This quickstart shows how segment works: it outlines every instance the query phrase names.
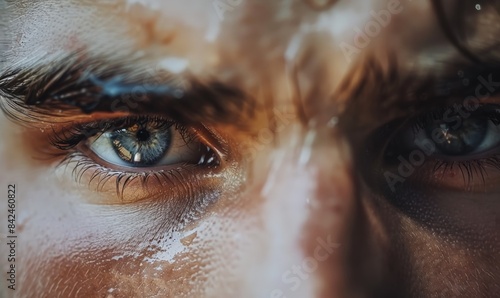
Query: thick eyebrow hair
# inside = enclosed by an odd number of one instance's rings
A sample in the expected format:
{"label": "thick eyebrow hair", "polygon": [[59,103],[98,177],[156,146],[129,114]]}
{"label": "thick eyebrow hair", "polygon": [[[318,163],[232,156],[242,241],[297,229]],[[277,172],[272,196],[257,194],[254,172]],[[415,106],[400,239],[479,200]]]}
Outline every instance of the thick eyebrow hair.
{"label": "thick eyebrow hair", "polygon": [[[456,106],[463,107],[468,104],[467,99],[475,100],[470,104],[482,103],[485,99],[500,95],[500,61],[493,59],[488,59],[481,63],[476,63],[465,59],[449,61],[439,67],[442,71],[435,73],[403,73],[399,71],[395,61],[389,62],[390,66],[385,71],[376,58],[372,57],[362,62],[364,66],[353,69],[353,73],[348,76],[355,79],[345,82],[336,97],[350,97],[344,112],[339,119],[344,131],[352,132],[350,138],[356,142],[361,141],[367,134],[378,128],[382,124],[398,119],[409,119],[425,112],[431,112],[437,109],[448,108]],[[477,88],[481,88],[479,94]]]}
{"label": "thick eyebrow hair", "polygon": [[[467,33],[466,18],[477,12],[466,5],[457,5],[451,13],[445,11],[445,0],[429,0],[440,27],[449,42],[461,56],[452,58],[452,61],[436,61],[437,68],[443,71],[439,73],[422,74],[418,73],[400,73],[395,62],[396,53],[388,53],[389,66],[388,70],[381,66],[376,58],[368,56],[366,61],[361,61],[362,66],[353,68],[351,73],[347,77],[356,79],[344,81],[336,96],[341,98],[349,97],[349,102],[339,122],[344,125],[344,131],[359,132],[351,139],[360,139],[364,137],[363,133],[369,132],[377,128],[377,124],[404,117],[409,118],[425,111],[442,108],[447,108],[451,105],[464,105],[466,98],[475,98],[480,101],[486,97],[500,95],[500,61],[498,53],[500,46],[497,42],[483,49],[471,49],[467,43]],[[493,7],[500,16],[500,0],[486,0],[484,1],[464,1],[468,3],[480,4],[484,9]],[[487,90],[487,95],[478,95],[477,89],[480,85]],[[377,86],[377,88],[365,87],[368,85]],[[375,100],[365,100],[370,98]]]}
{"label": "thick eyebrow hair", "polygon": [[70,58],[29,69],[20,69],[8,70],[0,75],[0,99],[4,99],[0,104],[1,108],[9,118],[21,123],[31,119],[37,121],[52,117],[67,117],[98,112],[116,112],[138,114],[156,114],[165,115],[183,123],[205,122],[224,123],[237,123],[252,114],[254,101],[240,89],[217,81],[203,82],[193,77],[187,78],[179,78],[167,73],[148,74],[150,78],[145,78],[145,72],[132,71],[123,66],[108,62],[104,59],[90,61]]}

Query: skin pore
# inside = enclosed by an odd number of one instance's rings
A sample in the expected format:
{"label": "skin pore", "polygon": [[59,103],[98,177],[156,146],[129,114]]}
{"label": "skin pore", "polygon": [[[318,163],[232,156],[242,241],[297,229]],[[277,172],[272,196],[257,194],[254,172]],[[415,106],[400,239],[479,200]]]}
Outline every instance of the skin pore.
{"label": "skin pore", "polygon": [[[0,293],[8,297],[489,297],[500,295],[500,205],[497,185],[499,168],[492,157],[482,171],[470,166],[436,166],[441,155],[421,153],[426,162],[408,175],[387,179],[384,173],[399,173],[398,151],[408,160],[405,146],[417,130],[410,120],[440,107],[461,121],[497,115],[487,107],[465,110],[471,103],[463,100],[480,85],[480,104],[499,104],[495,82],[499,82],[496,41],[499,19],[496,1],[446,2],[443,10],[456,37],[470,41],[463,46],[482,61],[473,61],[447,32],[434,1],[318,1],[290,0],[192,1],[132,0],[72,1],[39,0],[35,1],[0,1],[0,98],[4,112],[0,119],[1,185],[17,184],[17,225],[19,238],[16,291],[1,287]],[[91,146],[88,139],[106,132],[131,127],[119,121],[133,116],[179,122],[171,127],[180,161],[155,166],[127,167],[106,159],[115,153]],[[63,150],[68,134],[77,127],[85,139]],[[85,114],[78,102],[101,99],[94,111]],[[185,158],[208,148],[199,164]],[[2,272],[7,272],[6,245],[1,245]],[[480,159],[474,154],[453,157],[455,162]],[[90,132],[79,126],[95,122]],[[7,210],[1,207],[0,218],[7,219]],[[498,144],[487,151],[498,154]],[[81,92],[73,102],[72,92]]]}

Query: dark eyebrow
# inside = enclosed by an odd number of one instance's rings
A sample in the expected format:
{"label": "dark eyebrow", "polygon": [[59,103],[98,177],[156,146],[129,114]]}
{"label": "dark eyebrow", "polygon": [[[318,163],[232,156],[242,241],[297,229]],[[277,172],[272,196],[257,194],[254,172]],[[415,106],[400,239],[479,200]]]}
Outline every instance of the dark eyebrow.
{"label": "dark eyebrow", "polygon": [[[383,123],[387,120],[404,117],[408,118],[429,110],[449,107],[456,104],[463,105],[466,98],[477,97],[477,90],[478,86],[486,87],[488,96],[498,96],[500,92],[500,60],[498,56],[499,45],[497,41],[485,43],[484,36],[474,42],[478,44],[487,44],[481,47],[470,48],[467,34],[467,30],[476,30],[481,29],[466,22],[467,18],[477,14],[477,10],[469,8],[471,6],[458,4],[451,12],[445,11],[445,0],[430,0],[431,4],[440,28],[451,45],[456,49],[460,56],[453,57],[451,61],[435,61],[436,69],[443,70],[439,73],[411,73],[403,74],[398,72],[397,65],[389,66],[389,70],[384,70],[376,60],[370,57],[364,62],[366,66],[356,68],[349,77],[359,78],[355,83],[346,81],[340,92],[340,96],[351,96],[349,103],[344,114],[345,130],[366,132],[377,128],[377,124]],[[495,0],[473,2],[481,5],[481,10],[493,9],[500,15],[500,2]],[[375,85],[379,88],[366,88],[367,85]],[[396,53],[389,53],[389,57],[397,57]],[[494,87],[487,85],[489,81],[493,81]],[[376,100],[366,100],[367,96]],[[480,95],[480,101],[486,97]]]}
{"label": "dark eyebrow", "polygon": [[93,61],[69,58],[29,69],[12,69],[0,74],[0,98],[4,98],[0,105],[9,118],[22,122],[29,118],[37,121],[49,117],[66,117],[97,112],[122,112],[134,114],[161,114],[186,123],[196,122],[235,123],[252,114],[254,101],[240,89],[215,80],[204,82],[193,77],[180,78],[165,72],[149,73],[145,70],[139,71],[108,62],[104,59]]}
{"label": "dark eyebrow", "polygon": [[[446,62],[436,62],[435,71],[417,72],[404,73],[398,70],[397,62],[391,61],[388,68],[384,69],[378,60],[372,57],[363,62],[362,66],[354,68],[352,73],[347,77],[354,78],[341,86],[337,98],[349,97],[348,103],[340,121],[346,131],[353,132],[353,139],[360,140],[364,138],[366,134],[376,129],[382,124],[398,119],[409,119],[425,112],[431,112],[437,109],[448,108],[457,104],[463,107],[467,99],[474,97],[481,103],[487,98],[496,96],[500,94],[500,61],[493,59],[485,59],[484,62],[478,63],[459,57]],[[481,90],[478,96],[477,90],[480,85]]]}

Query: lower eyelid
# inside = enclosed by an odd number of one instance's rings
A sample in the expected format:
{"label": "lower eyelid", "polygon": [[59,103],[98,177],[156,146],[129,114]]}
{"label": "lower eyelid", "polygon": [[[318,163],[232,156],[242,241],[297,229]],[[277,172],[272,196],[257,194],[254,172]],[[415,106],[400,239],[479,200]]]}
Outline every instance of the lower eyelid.
{"label": "lower eyelid", "polygon": [[500,155],[494,155],[488,158],[480,159],[469,161],[461,161],[449,162],[441,160],[431,159],[426,160],[421,166],[416,166],[412,175],[406,178],[405,183],[417,185],[412,187],[419,187],[423,189],[438,189],[442,191],[483,192],[492,192],[490,193],[500,192],[500,186],[498,182],[500,178]]}
{"label": "lower eyelid", "polygon": [[222,174],[214,173],[210,170],[202,171],[196,169],[194,165],[185,165],[162,172],[152,172],[147,175],[130,173],[112,172],[105,168],[96,164],[80,153],[76,152],[65,162],[58,167],[60,173],[64,178],[73,180],[68,182],[74,184],[76,178],[78,184],[89,192],[79,191],[81,203],[86,204],[109,206],[113,208],[119,208],[125,212],[130,212],[150,215],[144,219],[148,227],[157,226],[167,229],[171,228],[182,229],[183,225],[196,221],[204,216],[209,209],[215,206],[220,199],[223,180]]}
{"label": "lower eyelid", "polygon": [[71,183],[77,183],[91,192],[91,195],[84,197],[89,203],[107,205],[118,205],[135,204],[143,201],[172,200],[179,201],[186,200],[186,196],[185,189],[192,189],[201,193],[207,193],[206,184],[210,188],[221,184],[221,181],[217,181],[220,177],[215,174],[208,175],[212,170],[206,169],[205,171],[201,170],[194,165],[187,164],[174,166],[158,171],[136,172],[123,172],[110,169],[96,163],[90,158],[79,152],[75,152],[68,155],[58,166],[59,176],[67,178],[71,177]]}

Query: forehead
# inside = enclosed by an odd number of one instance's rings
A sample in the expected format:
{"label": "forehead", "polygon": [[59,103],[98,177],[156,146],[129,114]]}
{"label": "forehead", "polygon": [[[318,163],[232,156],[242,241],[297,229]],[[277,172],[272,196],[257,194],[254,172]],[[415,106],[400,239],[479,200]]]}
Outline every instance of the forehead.
{"label": "forehead", "polygon": [[[321,34],[324,45],[331,48],[330,55],[340,54],[345,56],[340,47],[343,42],[357,48],[356,54],[366,47],[372,48],[388,38],[400,42],[391,46],[415,47],[415,43],[424,43],[415,36],[426,36],[435,33],[436,24],[428,1],[384,0],[365,0],[341,1],[322,7],[312,3],[329,1],[309,0],[286,0],[276,1],[254,0],[192,0],[176,1],[146,0],[86,0],[82,1],[72,0],[61,1],[40,0],[13,2],[2,18],[11,16],[11,25],[20,53],[25,54],[36,45],[49,52],[71,50],[82,46],[97,51],[118,50],[124,42],[131,44],[130,50],[144,49],[159,55],[177,54],[186,56],[195,53],[201,56],[203,51],[207,59],[216,48],[218,52],[245,49],[249,52],[258,49],[282,54],[287,49],[293,52],[294,39]],[[201,52],[197,46],[203,47]],[[356,35],[362,36],[356,40]]]}
{"label": "forehead", "polygon": [[[8,39],[10,47],[4,60],[19,67],[26,67],[77,52],[89,57],[105,57],[149,65],[174,73],[188,73],[238,83],[251,90],[272,84],[277,90],[274,98],[289,98],[289,92],[284,83],[291,68],[301,72],[303,89],[318,89],[316,94],[327,96],[342,82],[357,63],[365,57],[372,56],[383,64],[390,52],[404,68],[431,67],[433,61],[457,54],[442,34],[432,8],[431,1],[385,0],[324,1],[318,0],[186,0],[182,1],[146,0],[69,0],[63,1],[39,0],[35,1],[17,1],[9,4],[4,16],[9,18]],[[453,5],[447,4],[451,11]]]}

